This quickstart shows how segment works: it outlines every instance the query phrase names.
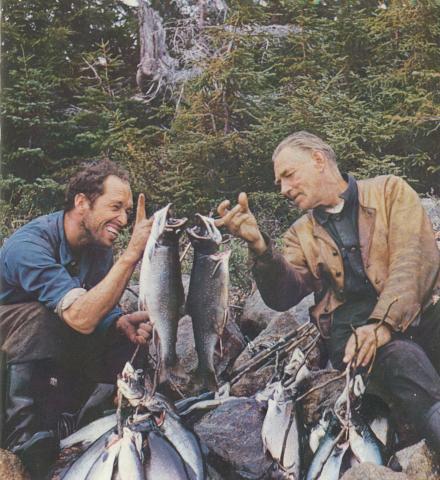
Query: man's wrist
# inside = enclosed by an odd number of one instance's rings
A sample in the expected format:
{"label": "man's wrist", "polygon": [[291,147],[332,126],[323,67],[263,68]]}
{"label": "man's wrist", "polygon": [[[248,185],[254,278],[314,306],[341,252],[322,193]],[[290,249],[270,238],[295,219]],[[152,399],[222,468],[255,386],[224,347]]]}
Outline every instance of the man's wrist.
{"label": "man's wrist", "polygon": [[132,252],[128,249],[119,257],[118,261],[124,264],[128,267],[132,267],[134,268],[139,260],[140,259],[138,255]]}
{"label": "man's wrist", "polygon": [[263,236],[259,236],[261,237],[255,242],[251,243],[248,244],[253,253],[257,255],[262,255],[267,249],[268,248]]}

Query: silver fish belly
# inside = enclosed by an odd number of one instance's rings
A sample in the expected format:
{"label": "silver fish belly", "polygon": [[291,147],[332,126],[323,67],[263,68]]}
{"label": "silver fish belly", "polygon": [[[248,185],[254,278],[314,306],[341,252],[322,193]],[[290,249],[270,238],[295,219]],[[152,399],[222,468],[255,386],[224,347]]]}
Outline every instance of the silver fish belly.
{"label": "silver fish belly", "polygon": [[141,455],[142,457],[142,434],[138,432],[134,432],[126,427],[124,427],[118,459],[118,470],[121,480],[143,480],[145,479]]}
{"label": "silver fish belly", "polygon": [[163,436],[152,429],[148,434],[147,438],[148,446],[144,450],[146,459],[144,463],[144,471],[146,480],[189,480],[191,479],[186,470],[183,462],[176,450],[173,447]]}
{"label": "silver fish belly", "polygon": [[268,399],[268,409],[263,423],[262,432],[262,436],[263,444],[265,448],[284,471],[288,473],[292,479],[299,480],[301,462],[300,443],[296,406],[293,398],[289,398],[280,382],[276,387],[273,398]]}
{"label": "silver fish belly", "polygon": [[198,440],[194,433],[187,429],[182,423],[179,417],[173,411],[166,411],[165,414],[164,420],[160,428],[164,433],[167,438],[174,447],[187,466],[187,470],[191,475],[191,479],[198,480],[205,480],[206,474],[204,460]]}
{"label": "silver fish belly", "polygon": [[115,435],[110,432],[106,432],[87,448],[85,452],[75,461],[67,471],[62,478],[64,480],[81,480],[85,479],[96,460],[100,457],[106,446]]}
{"label": "silver fish belly", "polygon": [[349,428],[349,437],[350,447],[354,455],[360,463],[367,462],[373,463],[379,465],[384,465],[383,452],[382,453],[383,448],[380,442],[374,434],[370,427],[363,419],[360,415],[353,414],[351,420],[351,424]]}
{"label": "silver fish belly", "polygon": [[113,472],[115,466],[115,462],[120,450],[122,440],[118,439],[111,445],[104,449],[104,450],[98,458],[93,465],[86,478],[86,480],[112,480]]}

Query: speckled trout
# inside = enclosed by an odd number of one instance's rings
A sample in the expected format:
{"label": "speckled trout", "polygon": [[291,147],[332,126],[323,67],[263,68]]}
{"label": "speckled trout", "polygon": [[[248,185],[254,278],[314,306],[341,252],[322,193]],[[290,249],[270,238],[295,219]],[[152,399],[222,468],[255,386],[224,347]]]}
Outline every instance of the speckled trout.
{"label": "speckled trout", "polygon": [[192,228],[186,230],[194,250],[194,257],[186,306],[187,312],[192,318],[196,349],[198,356],[198,364],[196,375],[205,388],[212,389],[217,389],[217,380],[214,365],[214,351],[217,342],[222,333],[227,320],[228,310],[229,272],[228,266],[231,251],[219,252],[219,247],[223,236],[214,224],[214,219],[197,214],[200,223]]}
{"label": "speckled trout", "polygon": [[182,313],[184,302],[184,294],[179,256],[179,239],[187,219],[174,219],[169,216],[171,203],[155,213],[151,233],[145,249],[142,261],[139,286],[139,310],[148,310],[150,319],[159,338],[161,355],[161,381],[165,381],[170,370],[179,371],[177,363],[176,346],[178,322]]}

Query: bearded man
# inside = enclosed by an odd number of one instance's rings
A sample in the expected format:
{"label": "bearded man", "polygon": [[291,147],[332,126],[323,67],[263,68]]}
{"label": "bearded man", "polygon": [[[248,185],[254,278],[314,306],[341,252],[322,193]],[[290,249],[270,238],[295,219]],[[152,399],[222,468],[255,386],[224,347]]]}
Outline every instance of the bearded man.
{"label": "bearded man", "polygon": [[216,223],[227,226],[230,233],[248,242],[256,282],[265,304],[276,310],[284,311],[299,303],[302,298],[314,291],[316,305],[311,310],[311,317],[318,327],[334,367],[342,369],[350,363],[365,367],[374,359],[370,380],[382,393],[385,400],[403,411],[436,452],[440,453],[440,357],[438,346],[440,342],[440,256],[432,226],[416,193],[403,179],[390,175],[359,181],[339,171],[333,149],[320,138],[307,132],[298,132],[281,141],[273,155],[275,181],[284,196],[293,201],[298,208],[307,212],[292,225],[284,236],[283,254],[274,251],[271,239],[260,232],[255,218],[250,211],[246,194],[241,192],[237,205],[230,209],[229,201],[222,202],[218,209],[221,219]]}
{"label": "bearded man", "polygon": [[[0,330],[1,350],[6,355],[7,367],[5,398],[5,416],[2,434],[3,447],[11,450],[20,456],[33,475],[39,476],[56,455],[60,438],[67,435],[65,421],[60,423],[62,412],[71,397],[82,398],[85,388],[97,383],[112,384],[137,345],[145,345],[150,337],[151,329],[146,312],[123,315],[117,304],[143,252],[151,230],[151,220],[146,218],[144,195],[139,196],[133,233],[125,250],[114,263],[112,246],[122,229],[126,227],[133,202],[127,173],[109,159],[88,164],[70,180],[67,188],[65,209],[33,220],[16,231],[4,244],[0,252]],[[69,386],[63,390],[64,379]]]}

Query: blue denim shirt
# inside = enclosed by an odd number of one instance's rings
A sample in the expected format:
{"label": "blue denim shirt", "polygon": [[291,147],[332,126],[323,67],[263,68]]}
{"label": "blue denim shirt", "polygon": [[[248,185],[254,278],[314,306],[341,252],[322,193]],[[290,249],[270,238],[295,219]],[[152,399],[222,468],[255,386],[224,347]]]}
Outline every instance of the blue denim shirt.
{"label": "blue denim shirt", "polygon": [[[60,211],[36,218],[16,231],[11,237],[6,240],[0,252],[0,304],[9,304],[32,301],[39,301],[53,312],[61,299],[72,289],[80,287],[88,290],[101,281],[113,265],[113,254],[112,249],[98,246],[89,246],[82,251],[80,256],[75,259],[67,242],[64,231],[64,211]],[[105,329],[123,313],[119,307],[115,307],[99,324],[98,330]]]}

